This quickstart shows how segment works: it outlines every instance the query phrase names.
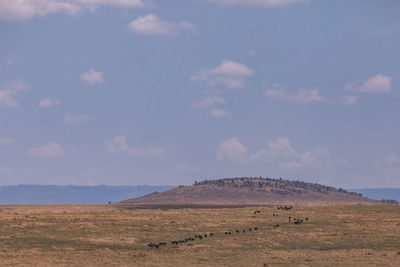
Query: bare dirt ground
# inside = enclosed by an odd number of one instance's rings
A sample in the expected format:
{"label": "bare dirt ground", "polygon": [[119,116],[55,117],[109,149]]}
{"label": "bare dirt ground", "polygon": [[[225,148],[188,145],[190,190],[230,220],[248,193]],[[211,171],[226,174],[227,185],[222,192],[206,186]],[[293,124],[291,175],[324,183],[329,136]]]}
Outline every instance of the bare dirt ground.
{"label": "bare dirt ground", "polygon": [[[279,210],[275,207],[253,207],[206,209],[123,209],[113,205],[40,205],[36,206],[0,206],[0,266],[385,266],[400,266],[400,205],[294,206],[292,210]],[[166,242],[168,245],[157,248],[147,246],[150,242],[155,243]],[[195,239],[173,245],[169,241],[182,241],[190,237]],[[297,225],[293,223],[294,217],[303,219],[303,223]],[[201,234],[203,239],[193,238]],[[292,222],[287,219],[292,216]]]}

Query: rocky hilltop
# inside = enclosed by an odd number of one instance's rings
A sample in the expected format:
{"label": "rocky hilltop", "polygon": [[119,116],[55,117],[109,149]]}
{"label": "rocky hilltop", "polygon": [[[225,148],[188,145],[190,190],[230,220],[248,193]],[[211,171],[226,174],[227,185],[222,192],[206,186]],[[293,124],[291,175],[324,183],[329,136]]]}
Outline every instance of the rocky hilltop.
{"label": "rocky hilltop", "polygon": [[117,203],[121,205],[127,205],[147,207],[180,207],[202,206],[206,207],[219,206],[238,206],[261,205],[280,205],[284,204],[299,205],[308,205],[313,204],[317,205],[330,204],[371,204],[379,202],[365,197],[360,194],[349,192],[345,190],[319,184],[280,179],[262,178],[251,178],[244,177],[240,178],[227,178],[216,180],[205,180],[201,182],[196,182],[190,186],[182,186],[166,191],[160,193],[156,192],[141,197],[125,200]]}

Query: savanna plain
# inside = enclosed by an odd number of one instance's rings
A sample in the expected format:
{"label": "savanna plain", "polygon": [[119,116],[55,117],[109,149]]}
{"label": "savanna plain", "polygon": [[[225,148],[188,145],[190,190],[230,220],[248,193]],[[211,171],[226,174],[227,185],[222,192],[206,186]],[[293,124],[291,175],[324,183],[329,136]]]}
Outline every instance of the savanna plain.
{"label": "savanna plain", "polygon": [[[400,205],[343,205],[321,206],[295,206],[290,210],[278,210],[276,206],[265,206],[236,208],[190,209],[131,209],[113,204],[111,205],[66,205],[0,206],[0,266],[196,266],[400,266]],[[303,223],[293,224],[294,218],[302,219]],[[167,243],[158,247],[148,246],[149,243],[159,244]],[[171,245],[171,241],[183,241],[188,238],[193,239]],[[201,234],[203,238],[194,238]]]}

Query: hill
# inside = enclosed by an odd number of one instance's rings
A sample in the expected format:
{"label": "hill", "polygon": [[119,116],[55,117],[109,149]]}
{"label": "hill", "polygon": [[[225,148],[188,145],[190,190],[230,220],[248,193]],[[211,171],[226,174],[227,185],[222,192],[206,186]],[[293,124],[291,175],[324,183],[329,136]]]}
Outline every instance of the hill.
{"label": "hill", "polygon": [[145,185],[135,186],[88,186],[56,185],[16,185],[14,186],[0,186],[0,205],[13,204],[105,204],[109,202],[116,202],[128,198],[142,196],[152,192],[158,191],[159,192],[173,188],[173,186],[149,186]]}
{"label": "hill", "polygon": [[117,204],[131,205],[139,207],[182,207],[201,206],[205,207],[220,206],[236,206],[259,205],[288,204],[298,205],[311,204],[368,204],[377,203],[377,201],[364,197],[360,194],[349,192],[343,189],[337,189],[333,187],[312,183],[279,179],[263,178],[227,178],[216,180],[206,180],[201,182],[197,182],[190,186],[182,186],[166,191],[159,193],[154,193],[143,196],[122,201]]}

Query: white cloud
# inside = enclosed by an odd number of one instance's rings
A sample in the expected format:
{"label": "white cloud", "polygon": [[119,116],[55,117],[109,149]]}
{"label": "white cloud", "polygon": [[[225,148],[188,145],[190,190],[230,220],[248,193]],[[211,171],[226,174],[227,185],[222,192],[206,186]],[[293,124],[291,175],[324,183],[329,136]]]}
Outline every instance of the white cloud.
{"label": "white cloud", "polygon": [[241,162],[245,160],[247,152],[247,148],[236,138],[230,138],[230,139],[223,141],[219,146],[216,151],[217,155],[217,158],[221,160],[226,159],[231,160],[237,162]]}
{"label": "white cloud", "polygon": [[106,147],[109,152],[114,153],[124,152],[128,150],[127,139],[124,135],[118,135],[120,136],[116,136],[112,141],[106,143]]}
{"label": "white cloud", "polygon": [[11,107],[18,107],[18,103],[16,99],[15,98],[21,93],[19,92],[30,90],[33,86],[32,84],[28,84],[24,83],[21,79],[17,79],[9,82],[3,86],[4,90],[0,90],[0,106]]}
{"label": "white cloud", "polygon": [[208,108],[217,104],[226,104],[226,102],[223,97],[217,96],[213,96],[211,97],[207,97],[200,101],[192,104],[191,105],[192,108],[201,109]]}
{"label": "white cloud", "polygon": [[87,123],[88,122],[91,120],[91,117],[87,115],[67,115],[66,117],[65,115],[64,121],[65,123],[70,125],[75,124]]}
{"label": "white cloud", "polygon": [[136,156],[140,158],[152,159],[157,158],[161,158],[164,156],[165,152],[163,148],[157,147],[153,147],[151,148],[144,149],[140,148],[133,148],[129,149],[128,154]]}
{"label": "white cloud", "polygon": [[93,11],[101,7],[106,6],[120,8],[137,8],[152,7],[153,5],[150,1],[140,0],[0,0],[0,20],[10,21],[25,20],[57,13],[61,13],[69,15],[77,15],[89,11]]}
{"label": "white cloud", "polygon": [[0,176],[1,176],[11,175],[13,173],[12,170],[11,170],[8,168],[4,166],[1,166],[0,164]]}
{"label": "white cloud", "polygon": [[64,151],[62,147],[57,143],[55,142],[53,142],[43,146],[30,149],[27,153],[30,156],[34,157],[51,158],[60,157],[64,155]]}
{"label": "white cloud", "polygon": [[129,148],[126,136],[122,135],[118,135],[120,136],[116,136],[112,141],[106,142],[106,148],[109,152],[113,154],[122,153],[135,156],[139,158],[152,159],[157,158],[161,158],[164,156],[165,152],[166,151],[162,148],[158,147],[153,147],[145,149],[141,148]]}
{"label": "white cloud", "polygon": [[44,108],[55,106],[61,105],[60,104],[59,100],[52,99],[48,98],[43,98],[45,99],[40,100],[38,104],[39,107]]}
{"label": "white cloud", "polygon": [[302,89],[294,93],[289,92],[286,88],[278,84],[274,84],[271,88],[266,90],[265,95],[267,97],[271,99],[275,99],[284,101],[292,103],[303,104],[315,102],[321,102],[325,101],[324,97],[320,95],[318,90],[317,88],[313,89]]}
{"label": "white cloud", "polygon": [[349,84],[345,86],[346,90],[362,92],[369,93],[382,93],[389,92],[391,89],[391,83],[393,79],[392,78],[388,76],[384,76],[383,74],[378,74],[364,82],[361,86],[357,86],[353,84]]}
{"label": "white cloud", "polygon": [[210,112],[210,113],[214,118],[223,119],[229,119],[233,116],[232,115],[230,112],[220,109],[212,109]]}
{"label": "white cloud", "polygon": [[87,82],[92,84],[97,83],[102,83],[104,79],[103,78],[103,74],[101,71],[97,71],[93,69],[90,69],[85,72],[81,74],[80,79]]}
{"label": "white cloud", "polygon": [[267,8],[278,7],[285,7],[300,3],[304,3],[307,4],[311,2],[311,0],[206,0],[209,2],[224,5],[236,5],[254,7],[263,7]]}
{"label": "white cloud", "polygon": [[17,65],[20,61],[20,60],[17,56],[11,55],[6,59],[6,61],[5,62],[7,66],[13,67]]}
{"label": "white cloud", "polygon": [[217,159],[226,159],[241,163],[250,162],[265,162],[277,165],[282,169],[318,168],[330,166],[331,162],[331,158],[329,150],[325,147],[321,147],[302,153],[297,152],[291,145],[289,139],[285,137],[281,137],[274,141],[270,141],[266,149],[260,150],[254,153],[247,153],[247,148],[236,138],[229,139],[221,143],[217,150]]}
{"label": "white cloud", "polygon": [[246,54],[251,57],[252,57],[256,55],[256,51],[255,51],[251,49],[250,49],[248,50],[247,50]]}
{"label": "white cloud", "polygon": [[240,63],[228,60],[223,60],[220,65],[214,68],[208,69],[202,69],[193,73],[190,77],[191,80],[196,81],[206,81],[208,86],[213,87],[221,85],[228,88],[235,89],[243,88],[245,85],[245,78],[254,75],[254,71],[245,65]]}
{"label": "white cloud", "polygon": [[24,82],[24,81],[20,79],[17,79],[9,82],[4,86],[6,90],[13,91],[25,91],[30,90],[33,86],[33,84],[28,84]]}
{"label": "white cloud", "polygon": [[397,155],[393,154],[391,154],[387,155],[385,158],[384,156],[384,161],[387,163],[392,164],[396,164],[400,163],[400,159]]}
{"label": "white cloud", "polygon": [[358,101],[358,96],[350,95],[352,96],[345,96],[342,101],[342,104],[347,105],[353,105],[357,103]]}
{"label": "white cloud", "polygon": [[1,91],[0,92],[0,106],[11,107],[17,107],[18,105],[17,101],[14,98],[14,97],[17,93],[13,91],[5,90]]}
{"label": "white cloud", "polygon": [[145,16],[141,16],[129,23],[128,27],[129,31],[136,34],[151,35],[164,35],[175,36],[179,35],[182,30],[193,30],[195,27],[195,25],[187,21],[174,22],[161,20],[156,14],[149,14]]}
{"label": "white cloud", "polygon": [[3,138],[0,138],[0,146],[10,145],[15,143],[15,140],[11,138],[7,137]]}

